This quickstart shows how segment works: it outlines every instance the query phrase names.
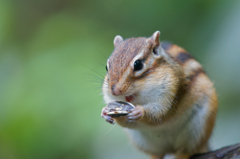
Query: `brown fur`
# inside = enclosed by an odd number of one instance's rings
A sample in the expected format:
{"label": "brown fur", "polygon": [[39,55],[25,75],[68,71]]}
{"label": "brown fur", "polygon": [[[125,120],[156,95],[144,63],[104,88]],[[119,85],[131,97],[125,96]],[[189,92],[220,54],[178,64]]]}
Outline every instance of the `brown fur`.
{"label": "brown fur", "polygon": [[[138,38],[133,38],[127,39],[116,46],[110,58],[109,59],[109,66],[108,70],[110,75],[111,73],[111,78],[109,82],[109,88],[113,90],[113,87],[117,87],[122,90],[120,92],[125,93],[128,89],[132,82],[141,77],[137,77],[133,78],[132,77],[131,73],[127,78],[129,83],[124,83],[124,85],[120,86],[116,86],[116,83],[121,83],[121,79],[122,75],[129,67],[130,63],[135,56],[139,53],[142,48],[147,48],[144,53],[143,59],[147,60],[152,51],[154,47],[159,45],[159,42],[154,41],[154,39],[149,39],[140,37]],[[160,65],[163,59],[159,59],[153,64],[152,68],[158,67],[159,63]],[[144,72],[146,73],[141,75],[144,76],[151,72],[149,69],[150,72]],[[133,70],[130,71],[133,72]]]}
{"label": "brown fur", "polygon": [[[178,72],[169,68],[169,64],[165,64],[165,65],[161,67],[161,71],[156,70],[154,73],[154,76],[156,76],[160,79],[162,78],[167,74],[178,74],[174,76],[173,76],[171,80],[175,82],[173,82],[175,85],[172,89],[170,93],[176,96],[172,96],[172,100],[173,98],[171,109],[169,109],[165,111],[159,112],[160,114],[157,115],[153,113],[155,111],[152,109],[144,110],[144,112],[145,116],[142,118],[142,122],[144,122],[148,124],[149,125],[156,126],[162,124],[172,118],[173,115],[177,113],[176,112],[178,108],[179,99],[181,99],[181,96],[185,94],[186,88],[183,84],[184,82],[181,77],[182,76],[183,76],[180,70]],[[166,99],[166,105],[168,101],[168,99]],[[179,77],[181,78],[176,78]],[[175,71],[177,72],[174,72]]]}
{"label": "brown fur", "polygon": [[117,82],[121,77],[121,73],[125,72],[129,65],[129,64],[134,57],[138,54],[142,47],[143,47],[147,44],[146,43],[144,38],[130,38],[132,39],[127,39],[115,47],[115,48],[109,60],[109,67],[108,69],[111,74],[112,79],[116,80]]}
{"label": "brown fur", "polygon": [[[166,44],[162,44],[164,45],[166,50],[165,51],[176,61],[183,67],[185,73],[186,81],[190,81],[188,83],[188,91],[185,96],[189,97],[188,98],[188,99],[184,98],[182,101],[187,105],[191,106],[197,99],[202,99],[205,95],[210,101],[208,114],[208,118],[204,129],[204,133],[201,138],[199,144],[196,149],[195,152],[200,152],[205,150],[206,152],[207,142],[212,132],[213,126],[214,128],[216,114],[217,106],[218,103],[216,93],[212,83],[207,76],[198,62],[190,55],[185,55],[188,54],[185,50],[175,45],[169,44],[170,43]],[[192,68],[192,69],[188,67],[187,62],[190,60],[194,60],[200,67],[196,68]],[[192,98],[194,100],[188,100]],[[185,54],[183,59],[183,54]]]}
{"label": "brown fur", "polygon": [[[176,120],[199,101],[205,101],[209,103],[203,106],[200,106],[200,108],[205,106],[209,107],[206,122],[203,130],[204,130],[196,146],[189,153],[189,150],[182,150],[182,153],[179,153],[178,158],[185,158],[190,155],[198,152],[202,152],[206,151],[208,147],[207,143],[214,127],[217,107],[217,96],[213,85],[203,70],[201,65],[184,49],[176,45],[169,43],[161,43],[161,45],[167,54],[166,56],[161,56],[151,64],[151,55],[153,48],[160,44],[152,38],[132,38],[124,41],[116,46],[109,60],[109,74],[111,75],[111,79],[108,78],[109,87],[116,86],[120,88],[124,95],[133,84],[136,84],[136,88],[140,90],[146,87],[146,78],[150,84],[154,85],[157,80],[163,80],[168,77],[171,84],[169,92],[169,96],[163,99],[163,104],[168,106],[170,101],[171,109],[166,109],[160,112],[155,110],[154,106],[148,109],[143,109],[143,117],[137,121],[139,121],[151,126],[157,126],[169,122],[173,122]],[[128,70],[133,59],[144,47],[145,49],[143,59],[148,68],[138,76],[133,76],[134,71],[130,69],[130,72],[124,82],[122,79],[123,74]],[[115,119],[118,124],[126,128],[126,122],[124,117],[120,117]]]}

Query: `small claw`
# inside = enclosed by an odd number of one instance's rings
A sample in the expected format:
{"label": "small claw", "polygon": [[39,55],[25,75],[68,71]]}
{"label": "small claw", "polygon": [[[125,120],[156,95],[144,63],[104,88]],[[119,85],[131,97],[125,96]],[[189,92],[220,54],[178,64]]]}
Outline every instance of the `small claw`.
{"label": "small claw", "polygon": [[129,116],[126,118],[131,119],[135,120],[138,119],[142,116],[142,114],[138,114],[136,115]]}
{"label": "small claw", "polygon": [[127,119],[133,119],[133,117],[131,116],[127,116]]}
{"label": "small claw", "polygon": [[126,116],[126,120],[130,122],[134,122],[142,117],[143,114],[142,109],[139,105],[138,107],[137,107],[130,112],[132,113],[130,113]]}
{"label": "small claw", "polygon": [[112,117],[105,115],[101,116],[105,119],[105,121],[111,124],[114,124],[114,119],[113,121]]}
{"label": "small claw", "polygon": [[114,125],[115,123],[113,119],[105,119],[105,121],[109,123]]}
{"label": "small claw", "polygon": [[129,119],[131,120],[127,119],[125,120],[128,122],[136,122],[136,120],[133,120]]}
{"label": "small claw", "polygon": [[106,107],[105,106],[102,110],[101,117],[105,119],[105,121],[111,124],[114,124],[114,119],[113,121],[112,117],[108,116],[107,114],[109,111],[110,110]]}
{"label": "small claw", "polygon": [[133,113],[130,113],[126,116],[128,117],[133,115]]}
{"label": "small claw", "polygon": [[101,114],[102,117],[107,115],[108,112],[110,112],[108,107],[103,107]]}

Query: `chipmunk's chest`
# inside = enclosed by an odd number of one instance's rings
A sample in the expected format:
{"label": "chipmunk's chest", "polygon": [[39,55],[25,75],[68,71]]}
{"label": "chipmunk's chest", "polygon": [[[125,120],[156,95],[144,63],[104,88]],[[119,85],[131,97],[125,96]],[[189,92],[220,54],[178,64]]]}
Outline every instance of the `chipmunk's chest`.
{"label": "chipmunk's chest", "polygon": [[166,127],[156,128],[152,129],[151,127],[146,127],[142,129],[131,129],[125,128],[124,130],[127,134],[134,145],[141,150],[152,154],[159,155],[160,155],[167,152],[175,152],[176,142],[179,135],[179,131],[181,131],[181,128],[179,127],[172,127],[170,128]]}
{"label": "chipmunk's chest", "polygon": [[137,147],[141,150],[147,152],[151,154],[160,155],[164,153],[174,153],[180,149],[188,150],[192,150],[192,145],[196,145],[200,138],[201,134],[203,130],[203,125],[205,125],[205,120],[206,116],[206,112],[208,109],[208,107],[203,107],[199,108],[199,106],[195,105],[193,107],[180,116],[179,115],[178,120],[174,120],[174,122],[168,122],[159,126],[153,127],[146,125],[139,125],[138,129],[134,129],[124,128],[125,131],[130,139],[133,143]]}

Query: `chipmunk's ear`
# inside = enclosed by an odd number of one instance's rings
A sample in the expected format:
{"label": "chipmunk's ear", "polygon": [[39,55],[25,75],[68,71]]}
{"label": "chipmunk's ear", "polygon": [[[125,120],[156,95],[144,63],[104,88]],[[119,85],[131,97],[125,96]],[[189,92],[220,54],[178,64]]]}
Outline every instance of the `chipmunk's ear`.
{"label": "chipmunk's ear", "polygon": [[152,39],[154,41],[156,46],[159,46],[160,44],[160,40],[159,39],[160,35],[160,31],[156,31],[151,37],[151,41]]}
{"label": "chipmunk's ear", "polygon": [[158,56],[160,56],[160,48],[159,50],[160,46],[160,42],[159,38],[160,34],[160,31],[156,31],[148,40],[152,42],[151,43],[153,42],[153,53]]}
{"label": "chipmunk's ear", "polygon": [[123,39],[120,35],[116,35],[118,36],[115,36],[114,41],[114,47],[115,47],[123,41]]}

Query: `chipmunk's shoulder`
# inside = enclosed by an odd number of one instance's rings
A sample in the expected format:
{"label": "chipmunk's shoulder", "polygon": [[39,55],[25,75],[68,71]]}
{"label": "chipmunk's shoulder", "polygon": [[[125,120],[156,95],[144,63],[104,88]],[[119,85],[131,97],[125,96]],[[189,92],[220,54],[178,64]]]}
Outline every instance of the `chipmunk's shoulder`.
{"label": "chipmunk's shoulder", "polygon": [[169,42],[161,42],[161,45],[162,47],[165,51],[167,53],[176,61],[181,65],[183,65],[190,60],[192,60],[195,58],[190,54],[186,51],[186,50],[179,46],[171,43]]}
{"label": "chipmunk's shoulder", "polygon": [[170,55],[171,58],[179,64],[180,64],[184,71],[185,75],[186,78],[191,80],[192,81],[196,78],[201,74],[203,74],[206,76],[205,72],[202,67],[200,63],[189,53],[186,50],[179,46],[170,42],[161,42],[161,47],[164,49],[166,53]]}

